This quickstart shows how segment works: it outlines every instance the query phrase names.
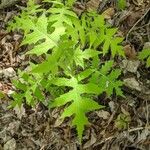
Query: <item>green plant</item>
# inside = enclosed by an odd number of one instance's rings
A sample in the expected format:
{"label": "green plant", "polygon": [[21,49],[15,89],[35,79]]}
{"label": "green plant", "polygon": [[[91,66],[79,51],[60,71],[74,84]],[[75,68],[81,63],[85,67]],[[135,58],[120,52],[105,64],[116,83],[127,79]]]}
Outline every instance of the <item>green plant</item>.
{"label": "green plant", "polygon": [[0,99],[4,98],[5,96],[5,95],[1,90],[0,92]]}
{"label": "green plant", "polygon": [[9,30],[13,30],[17,29],[24,32],[24,38],[21,45],[25,45],[28,44],[33,46],[26,54],[41,56],[44,60],[37,64],[30,63],[28,67],[28,71],[24,72],[19,71],[19,78],[17,81],[13,81],[16,91],[13,95],[14,100],[12,103],[13,107],[17,105],[19,106],[24,102],[34,107],[36,103],[40,101],[50,108],[62,106],[66,106],[61,117],[64,118],[73,116],[72,125],[76,126],[79,139],[81,142],[84,126],[89,123],[86,114],[87,112],[102,108],[105,106],[99,105],[100,102],[96,102],[97,96],[105,92],[110,96],[115,92],[118,95],[123,96],[122,92],[120,88],[123,83],[118,78],[121,73],[120,69],[112,69],[114,65],[114,61],[112,60],[101,63],[99,59],[109,53],[113,58],[117,55],[124,56],[123,49],[121,45],[123,38],[114,36],[118,29],[106,25],[103,16],[97,14],[92,12],[83,14],[79,20],[78,16],[71,10],[72,5],[74,1],[70,0],[64,4],[59,0],[52,1],[48,0],[42,1],[45,3],[50,3],[50,9],[43,9],[42,6],[34,4],[33,0],[29,0],[28,6],[22,12],[19,16],[15,17],[14,21],[9,24]]}
{"label": "green plant", "polygon": [[150,67],[150,48],[146,48],[142,50],[139,54],[139,59],[144,60],[146,59],[146,66],[149,67]]}
{"label": "green plant", "polygon": [[124,10],[127,5],[127,4],[126,0],[117,0],[117,7],[122,10]]}
{"label": "green plant", "polygon": [[115,120],[115,124],[118,129],[127,129],[129,122],[130,124],[131,119],[130,115],[121,113],[117,116],[117,119]]}

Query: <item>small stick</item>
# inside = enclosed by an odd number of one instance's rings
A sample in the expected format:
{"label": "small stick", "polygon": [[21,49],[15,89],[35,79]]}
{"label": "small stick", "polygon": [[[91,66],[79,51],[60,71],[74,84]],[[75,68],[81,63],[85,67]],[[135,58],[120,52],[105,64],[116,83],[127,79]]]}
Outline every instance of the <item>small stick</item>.
{"label": "small stick", "polygon": [[126,41],[128,41],[128,38],[130,34],[135,27],[139,22],[143,20],[150,10],[150,7],[145,13],[133,26],[128,32],[126,36]]}
{"label": "small stick", "polygon": [[147,127],[141,127],[130,129],[128,131],[129,133],[132,132],[141,130],[146,129],[150,129],[150,126],[145,126]]}

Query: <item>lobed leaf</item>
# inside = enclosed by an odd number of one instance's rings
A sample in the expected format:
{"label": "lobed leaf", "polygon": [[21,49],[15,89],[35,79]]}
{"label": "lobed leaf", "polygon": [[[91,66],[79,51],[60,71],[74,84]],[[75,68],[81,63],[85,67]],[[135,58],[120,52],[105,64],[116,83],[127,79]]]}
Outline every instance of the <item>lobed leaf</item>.
{"label": "lobed leaf", "polygon": [[[54,84],[58,86],[65,86],[72,87],[73,89],[57,98],[51,103],[50,102],[50,107],[58,107],[64,105],[69,102],[71,102],[71,104],[66,108],[65,109],[61,117],[63,118],[72,116],[73,114],[74,116],[74,117],[72,121],[72,125],[76,126],[76,127],[78,134],[79,140],[81,141],[84,128],[85,125],[88,124],[88,120],[86,116],[85,115],[87,112],[102,108],[104,107],[100,105],[96,102],[91,99],[85,97],[82,95],[86,93],[89,94],[97,94],[99,93],[99,89],[97,85],[91,83],[83,84],[78,83],[78,81],[76,78],[72,77],[71,78],[71,79],[60,78],[56,78],[53,83]],[[81,119],[82,117],[82,121]]]}

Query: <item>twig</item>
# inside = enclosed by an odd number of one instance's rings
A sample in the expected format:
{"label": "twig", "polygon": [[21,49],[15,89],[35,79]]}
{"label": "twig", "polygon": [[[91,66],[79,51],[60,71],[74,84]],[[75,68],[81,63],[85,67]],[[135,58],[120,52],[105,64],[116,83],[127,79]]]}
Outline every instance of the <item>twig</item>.
{"label": "twig", "polygon": [[149,108],[147,100],[146,101],[146,124],[149,125]]}
{"label": "twig", "polygon": [[[104,143],[110,140],[117,138],[119,135],[117,134],[118,135],[114,135],[104,139],[100,142],[99,141],[96,145],[95,143],[96,146]],[[127,130],[126,132],[130,133],[133,132],[146,129],[150,129],[150,126],[145,126],[147,127],[140,127]]]}
{"label": "twig", "polygon": [[133,30],[137,30],[145,27],[150,25],[150,20],[149,23],[146,24],[138,27]]}
{"label": "twig", "polygon": [[150,129],[150,126],[145,126],[147,127],[141,127],[130,129],[127,131],[130,133],[136,131],[147,129]]}
{"label": "twig", "polygon": [[117,105],[115,110],[110,117],[106,126],[105,129],[105,131],[113,119],[119,107],[118,105]]}
{"label": "twig", "polygon": [[142,17],[138,20],[137,21],[133,26],[128,32],[126,36],[126,41],[128,41],[128,38],[130,34],[135,27],[139,22],[143,20],[150,10],[150,8],[148,8],[148,9]]}

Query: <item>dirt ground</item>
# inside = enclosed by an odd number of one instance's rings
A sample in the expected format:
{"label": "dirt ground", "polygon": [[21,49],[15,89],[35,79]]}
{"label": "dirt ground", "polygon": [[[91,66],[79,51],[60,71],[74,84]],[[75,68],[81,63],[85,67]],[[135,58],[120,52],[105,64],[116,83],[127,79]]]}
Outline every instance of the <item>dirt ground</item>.
{"label": "dirt ground", "polygon": [[[11,79],[16,77],[17,69],[24,69],[28,64],[28,58],[25,57],[25,49],[19,47],[22,37],[21,33],[13,32],[10,33],[6,30],[7,24],[15,15],[17,15],[22,6],[26,6],[26,0],[15,1],[15,2],[2,7],[3,0],[0,3],[0,81],[0,90],[6,94],[5,98],[0,99],[0,150],[150,150],[150,68],[146,68],[145,63],[137,59],[137,53],[141,51],[143,47],[150,47],[150,0],[127,0],[127,5],[126,9],[122,10],[117,9],[115,0],[90,0],[87,2],[77,2],[74,7],[74,11],[79,14],[86,10],[97,9],[99,13],[104,15],[107,22],[108,22],[119,29],[119,34],[123,35],[125,39],[123,43],[124,49],[127,59],[121,60],[117,60],[118,64],[122,69],[123,73],[121,78],[125,83],[122,89],[125,95],[125,98],[119,98],[114,96],[110,99],[103,95],[99,98],[102,100],[102,104],[109,107],[102,110],[97,111],[87,114],[91,123],[91,126],[87,127],[84,133],[82,146],[78,142],[76,132],[74,128],[71,129],[69,125],[71,123],[66,119],[63,123],[59,118],[61,109],[48,110],[43,104],[39,103],[35,108],[31,108],[25,104],[20,108],[8,109],[10,102],[9,94],[12,92],[13,88],[11,83]],[[126,117],[121,125],[118,119],[121,117]],[[121,128],[117,128],[120,124]]]}

